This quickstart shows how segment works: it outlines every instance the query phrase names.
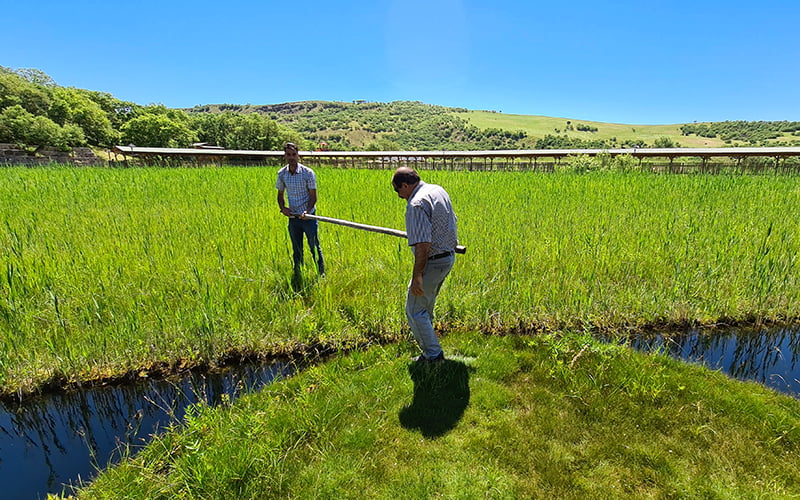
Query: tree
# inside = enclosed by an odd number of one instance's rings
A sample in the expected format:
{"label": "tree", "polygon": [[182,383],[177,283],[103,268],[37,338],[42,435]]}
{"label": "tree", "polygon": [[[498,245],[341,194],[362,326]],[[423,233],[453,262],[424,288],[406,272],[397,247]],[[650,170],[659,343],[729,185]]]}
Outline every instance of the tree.
{"label": "tree", "polygon": [[48,75],[44,72],[40,70],[32,68],[19,68],[14,72],[32,84],[47,87],[53,87],[57,86],[56,82]]}
{"label": "tree", "polygon": [[72,146],[77,146],[85,144],[83,132],[77,125],[71,124],[61,127],[45,116],[35,116],[19,105],[15,105],[0,111],[0,142],[14,143],[23,146],[57,146],[67,150]]}
{"label": "tree", "polygon": [[668,137],[657,137],[654,142],[654,148],[673,148],[677,147],[673,140]]}
{"label": "tree", "polygon": [[279,141],[278,142],[278,149],[283,149],[283,144],[287,142],[291,142],[297,145],[300,150],[310,150],[315,148],[315,142],[304,139],[299,132],[291,128],[278,123],[277,125]]}
{"label": "tree", "polygon": [[57,144],[56,145],[65,150],[69,149],[72,146],[84,146],[87,142],[82,128],[74,124],[65,124],[61,129]]}
{"label": "tree", "polygon": [[123,143],[149,147],[187,147],[196,141],[196,134],[185,123],[171,119],[166,114],[156,113],[146,113],[128,121],[121,129]]}
{"label": "tree", "polygon": [[109,93],[79,89],[84,95],[97,104],[104,112],[115,130],[119,130],[123,124],[137,115],[137,111],[143,107],[132,102],[119,100]]}
{"label": "tree", "polygon": [[386,137],[379,137],[364,146],[365,151],[398,151],[403,149],[400,144]]}
{"label": "tree", "polygon": [[146,114],[150,114],[163,115],[173,121],[183,123],[188,125],[191,120],[190,116],[185,112],[179,109],[168,108],[162,104],[152,104],[142,107],[137,107],[134,111],[134,118]]}
{"label": "tree", "polygon": [[275,122],[257,114],[252,113],[244,115],[238,115],[234,121],[235,125],[232,129],[228,131],[228,141],[234,149],[257,150],[271,150],[280,148],[277,125]]}
{"label": "tree", "polygon": [[192,124],[197,132],[199,140],[229,149],[258,150],[269,150],[282,149],[282,135],[277,123],[262,115],[255,113],[246,113],[228,112],[216,114],[203,114],[195,115],[192,119]]}
{"label": "tree", "polygon": [[35,115],[39,115],[46,114],[51,104],[51,97],[49,89],[30,83],[20,76],[10,71],[0,71],[0,110],[16,105],[19,105],[29,112]]}
{"label": "tree", "polygon": [[49,117],[55,122],[63,126],[70,123],[80,126],[83,130],[87,140],[91,145],[110,146],[119,138],[117,132],[112,128],[110,120],[102,108],[79,89],[74,88],[56,87],[53,91],[53,103],[49,112]]}
{"label": "tree", "polygon": [[61,127],[46,117],[42,116],[37,116],[29,115],[33,118],[28,122],[28,126],[23,137],[23,142],[28,145],[46,146],[53,145],[59,145],[61,142],[62,131]]}

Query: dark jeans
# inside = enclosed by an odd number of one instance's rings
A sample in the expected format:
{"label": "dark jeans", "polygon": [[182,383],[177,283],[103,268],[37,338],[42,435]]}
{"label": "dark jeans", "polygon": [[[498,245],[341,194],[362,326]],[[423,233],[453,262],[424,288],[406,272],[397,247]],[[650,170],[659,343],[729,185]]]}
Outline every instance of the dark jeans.
{"label": "dark jeans", "polygon": [[295,274],[299,274],[304,260],[303,235],[306,235],[311,253],[317,265],[318,271],[320,275],[324,275],[324,261],[318,238],[318,221],[314,220],[290,218],[288,226],[289,233],[292,244],[294,268]]}

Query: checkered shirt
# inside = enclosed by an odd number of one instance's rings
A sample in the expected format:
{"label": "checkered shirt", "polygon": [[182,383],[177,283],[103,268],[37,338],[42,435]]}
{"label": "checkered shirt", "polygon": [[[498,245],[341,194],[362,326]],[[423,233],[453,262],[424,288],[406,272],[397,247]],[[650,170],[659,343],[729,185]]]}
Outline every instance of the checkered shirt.
{"label": "checkered shirt", "polygon": [[[299,163],[296,171],[293,175],[289,170],[288,164],[278,171],[276,185],[276,189],[280,191],[285,191],[288,199],[288,206],[292,214],[301,214],[308,209],[309,195],[308,190],[313,189],[317,189],[315,172],[311,169]],[[314,213],[315,209],[310,213]]]}
{"label": "checkered shirt", "polygon": [[455,216],[448,193],[440,186],[420,181],[418,186],[414,190],[408,200],[405,217],[408,242],[410,246],[423,242],[431,243],[430,256],[446,252],[453,252],[458,242]]}

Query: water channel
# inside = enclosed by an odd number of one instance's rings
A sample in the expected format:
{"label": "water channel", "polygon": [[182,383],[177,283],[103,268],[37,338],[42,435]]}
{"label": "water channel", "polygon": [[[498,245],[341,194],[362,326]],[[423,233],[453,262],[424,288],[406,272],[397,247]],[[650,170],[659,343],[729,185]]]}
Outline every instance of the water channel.
{"label": "water channel", "polygon": [[692,330],[680,335],[659,335],[630,338],[631,347],[645,352],[662,351],[673,357],[690,362],[702,364],[711,369],[720,371],[740,380],[756,381],[776,390],[800,399],[800,328],[786,328],[756,329],[750,328],[730,328],[723,330],[704,331],[700,330]]}
{"label": "water channel", "polygon": [[231,367],[219,372],[202,374],[192,373],[180,380],[154,380],[125,386],[101,387],[32,398],[18,405],[0,404],[0,497],[7,500],[45,499],[48,493],[72,492],[63,485],[76,484],[79,479],[90,480],[102,468],[120,459],[120,446],[129,445],[134,451],[146,443],[150,435],[176,421],[182,421],[188,406],[203,401],[214,406],[223,401],[231,401],[244,392],[256,390],[280,376],[290,375],[294,370],[294,364],[278,362],[266,365],[252,365]]}
{"label": "water channel", "polygon": [[[30,399],[19,405],[0,405],[0,483],[4,500],[45,498],[47,493],[61,493],[65,484],[76,484],[79,479],[90,480],[98,470],[120,459],[119,445],[131,445],[135,449],[146,443],[149,436],[173,422],[183,420],[187,406],[202,401],[214,405],[250,390],[257,390],[277,377],[292,374],[295,366],[286,362],[260,366],[239,366],[223,372],[203,375],[192,374],[179,381],[154,380],[133,385],[95,388]],[[645,351],[663,350],[671,356],[702,364],[743,380],[753,380],[795,397],[800,397],[800,329],[729,329],[710,332],[696,330],[666,337],[662,335],[636,337],[628,340],[633,348]]]}

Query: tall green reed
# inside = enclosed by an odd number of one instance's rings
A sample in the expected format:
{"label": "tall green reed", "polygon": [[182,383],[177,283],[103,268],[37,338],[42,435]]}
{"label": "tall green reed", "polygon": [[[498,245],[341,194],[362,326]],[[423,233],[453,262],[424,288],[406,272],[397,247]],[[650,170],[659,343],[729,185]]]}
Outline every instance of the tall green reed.
{"label": "tall green reed", "polygon": [[[329,275],[317,280],[307,252],[304,286],[298,289],[291,284],[291,252],[284,217],[276,210],[274,168],[110,169],[41,168],[0,170],[0,334],[4,340],[0,366],[5,390],[57,377],[76,380],[135,370],[153,363],[203,363],[236,352],[269,353],[319,344],[346,346],[408,337],[402,310],[412,255],[402,239],[321,223],[320,235]],[[497,329],[615,328],[660,324],[708,323],[723,319],[768,320],[797,317],[800,307],[795,226],[800,210],[797,176],[729,176],[594,172],[583,175],[568,173],[422,171],[423,180],[443,185],[452,197],[466,254],[459,257],[436,306],[439,327]],[[318,214],[402,229],[405,204],[390,188],[391,171],[317,169],[319,188]]]}

